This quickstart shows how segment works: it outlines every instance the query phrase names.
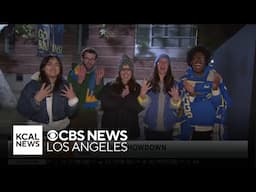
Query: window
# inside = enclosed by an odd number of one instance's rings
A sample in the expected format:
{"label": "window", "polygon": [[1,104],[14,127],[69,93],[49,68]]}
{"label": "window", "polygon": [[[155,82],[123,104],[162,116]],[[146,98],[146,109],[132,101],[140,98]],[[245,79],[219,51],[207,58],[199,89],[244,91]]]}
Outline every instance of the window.
{"label": "window", "polygon": [[79,55],[82,49],[87,47],[87,43],[89,35],[89,25],[87,24],[79,24],[78,27],[78,51]]}
{"label": "window", "polygon": [[140,56],[147,57],[154,56],[162,52],[166,52],[172,54],[169,56],[177,57],[181,56],[190,48],[196,45],[197,39],[197,29],[196,25],[188,24],[180,24],[176,25],[170,24],[160,25],[150,24],[144,25],[137,25],[136,30],[136,40],[135,55]]}
{"label": "window", "polygon": [[5,27],[4,34],[4,53],[9,55],[13,53],[15,46],[15,25],[13,24],[7,24],[9,25]]}

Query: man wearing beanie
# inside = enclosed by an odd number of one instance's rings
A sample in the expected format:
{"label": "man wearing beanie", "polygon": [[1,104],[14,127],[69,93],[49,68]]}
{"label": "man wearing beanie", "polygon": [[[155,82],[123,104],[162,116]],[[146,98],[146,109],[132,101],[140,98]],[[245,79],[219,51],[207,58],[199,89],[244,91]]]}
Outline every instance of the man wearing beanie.
{"label": "man wearing beanie", "polygon": [[135,139],[139,137],[139,132],[138,113],[142,111],[143,109],[138,102],[137,98],[140,92],[140,85],[136,81],[134,77],[134,70],[133,61],[126,55],[124,54],[118,67],[119,70],[117,78],[112,82],[107,83],[103,88],[101,92],[101,104],[103,112],[102,121],[102,129],[112,129],[116,130],[119,129],[123,129],[127,130],[128,139]]}
{"label": "man wearing beanie", "polygon": [[178,90],[175,83],[171,69],[170,60],[169,56],[166,54],[161,54],[155,59],[154,64],[154,70],[152,79],[148,82],[149,81],[144,80],[138,99],[139,103],[146,109],[144,120],[145,128],[145,135],[147,140],[171,140],[173,128],[176,122],[177,114],[177,110],[179,109],[181,101]]}

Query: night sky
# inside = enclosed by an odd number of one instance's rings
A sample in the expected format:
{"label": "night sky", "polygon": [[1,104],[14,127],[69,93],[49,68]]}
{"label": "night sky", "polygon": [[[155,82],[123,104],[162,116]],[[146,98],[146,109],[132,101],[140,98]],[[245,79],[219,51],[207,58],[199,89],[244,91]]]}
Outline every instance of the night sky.
{"label": "night sky", "polygon": [[216,49],[223,43],[231,37],[245,25],[246,24],[198,24],[198,44],[203,45],[204,45],[210,49],[212,51],[214,51]]}

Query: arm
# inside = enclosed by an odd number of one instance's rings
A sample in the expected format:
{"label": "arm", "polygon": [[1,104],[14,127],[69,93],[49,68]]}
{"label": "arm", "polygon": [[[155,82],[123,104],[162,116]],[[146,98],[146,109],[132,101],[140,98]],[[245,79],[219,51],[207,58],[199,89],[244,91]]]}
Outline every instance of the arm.
{"label": "arm", "polygon": [[100,95],[100,92],[104,85],[104,81],[103,76],[104,78],[104,73],[105,73],[103,68],[100,68],[96,70],[96,80],[95,78],[96,85],[94,89],[94,93],[96,98],[99,99]]}
{"label": "arm", "polygon": [[180,108],[181,104],[181,99],[179,91],[179,87],[177,83],[168,91],[168,92],[171,97],[170,100],[170,108],[172,109],[176,109]]}
{"label": "arm", "polygon": [[61,95],[65,97],[66,100],[65,105],[65,112],[68,117],[72,116],[76,111],[77,111],[78,107],[79,100],[74,91],[73,87],[71,83],[68,86],[67,82],[63,84],[65,85],[64,86],[62,90],[61,91]]}
{"label": "arm", "polygon": [[41,103],[37,103],[34,97],[36,93],[37,90],[33,86],[32,82],[31,82],[27,84],[22,91],[18,101],[17,108],[18,112],[25,117],[29,119],[30,119],[32,115],[40,110],[40,106],[42,105],[42,101]]}
{"label": "arm", "polygon": [[77,97],[76,97],[72,99],[68,99],[68,102],[66,104],[65,110],[68,117],[71,117],[78,109],[78,103],[79,101]]}
{"label": "arm", "polygon": [[126,108],[131,111],[134,111],[136,113],[140,113],[143,109],[143,108],[138,101],[137,98],[140,92],[140,86],[138,86],[137,90],[134,92],[130,94],[125,97],[125,101],[124,108]]}
{"label": "arm", "polygon": [[210,99],[211,102],[214,106],[216,108],[222,103],[222,99],[223,99],[222,95],[220,93],[220,89],[219,88],[216,90],[212,90],[212,97]]}
{"label": "arm", "polygon": [[[195,95],[200,94],[201,94],[205,95],[208,100],[212,103],[215,108],[216,108],[221,104],[222,100],[222,96],[219,88],[219,84],[217,83],[215,86],[214,82],[208,81],[207,81],[203,83],[196,83],[194,87],[194,89]],[[190,96],[190,101],[193,102],[193,100],[196,98]]]}
{"label": "arm", "polygon": [[140,105],[145,108],[149,106],[151,102],[151,100],[150,96],[151,92],[148,91],[153,87],[151,87],[151,83],[145,80],[142,83],[142,85],[140,89],[140,93],[138,97],[137,98]]}
{"label": "arm", "polygon": [[101,98],[101,94],[104,86],[104,80],[102,79],[100,84],[98,86],[97,83],[94,89],[95,96],[98,100],[99,99]]}
{"label": "arm", "polygon": [[144,98],[140,96],[137,97],[138,102],[143,108],[147,108],[150,104],[151,103],[151,99],[149,95],[145,95],[145,97]]}

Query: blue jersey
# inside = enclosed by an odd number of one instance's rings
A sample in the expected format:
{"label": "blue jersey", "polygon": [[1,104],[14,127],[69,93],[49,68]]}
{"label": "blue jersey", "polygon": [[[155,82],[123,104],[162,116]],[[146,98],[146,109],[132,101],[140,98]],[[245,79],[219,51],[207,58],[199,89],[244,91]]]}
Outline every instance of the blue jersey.
{"label": "blue jersey", "polygon": [[[221,94],[214,95],[212,91],[212,85],[214,74],[217,72],[210,66],[206,66],[203,75],[199,76],[194,73],[191,66],[187,71],[178,84],[182,99],[182,111],[180,114],[179,122],[181,126],[181,134],[179,135],[179,139],[186,140],[190,138],[195,127],[212,127],[217,125],[223,126],[225,121],[226,114],[226,110],[231,104],[231,100],[229,96],[226,88],[223,82],[221,82],[219,88]],[[184,88],[183,83],[185,80],[192,84],[194,88],[195,93],[194,97],[189,96],[189,94]]]}

